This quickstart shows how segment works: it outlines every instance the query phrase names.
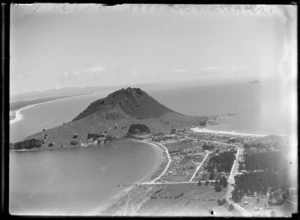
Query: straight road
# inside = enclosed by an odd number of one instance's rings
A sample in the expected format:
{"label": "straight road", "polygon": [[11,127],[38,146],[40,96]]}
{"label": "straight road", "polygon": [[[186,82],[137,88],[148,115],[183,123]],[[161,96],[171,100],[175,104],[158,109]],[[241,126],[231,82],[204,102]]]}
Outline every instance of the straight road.
{"label": "straight road", "polygon": [[228,204],[232,204],[237,211],[239,211],[242,215],[243,216],[248,216],[246,217],[252,216],[250,213],[238,204],[231,201],[230,199],[232,196],[232,192],[234,189],[233,185],[235,184],[235,178],[233,178],[237,175],[238,171],[239,160],[240,156],[243,152],[243,149],[238,147],[239,146],[235,145],[237,149],[236,158],[234,162],[231,170],[230,175],[228,179],[228,190],[226,195],[226,199],[228,203]]}
{"label": "straight road", "polygon": [[211,152],[208,152],[201,163],[199,164],[195,171],[193,175],[189,181],[192,182],[193,179],[198,171],[202,166],[204,162],[207,158],[208,156]]}

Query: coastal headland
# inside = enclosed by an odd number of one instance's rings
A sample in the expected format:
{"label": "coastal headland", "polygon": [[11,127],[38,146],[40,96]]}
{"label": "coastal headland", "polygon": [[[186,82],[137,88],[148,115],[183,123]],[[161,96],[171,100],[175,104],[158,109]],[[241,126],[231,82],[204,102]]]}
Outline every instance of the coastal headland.
{"label": "coastal headland", "polygon": [[[10,145],[11,150],[50,150],[63,148],[86,147],[90,145],[100,146],[112,141],[139,141],[151,146],[155,155],[155,165],[152,170],[136,183],[119,183],[114,187],[124,187],[123,191],[116,195],[96,210],[94,214],[126,216],[130,215],[151,216],[155,215],[162,216],[276,216],[289,216],[295,209],[297,202],[297,193],[294,189],[295,184],[286,176],[289,158],[279,156],[289,149],[289,144],[285,137],[208,130],[204,127],[210,123],[215,123],[215,118],[209,118],[205,116],[187,116],[176,112],[164,106],[140,89],[134,88],[128,88],[119,90],[90,104],[87,108],[71,121],[51,129],[45,129],[24,139],[25,140]],[[255,161],[255,165],[250,161]]]}

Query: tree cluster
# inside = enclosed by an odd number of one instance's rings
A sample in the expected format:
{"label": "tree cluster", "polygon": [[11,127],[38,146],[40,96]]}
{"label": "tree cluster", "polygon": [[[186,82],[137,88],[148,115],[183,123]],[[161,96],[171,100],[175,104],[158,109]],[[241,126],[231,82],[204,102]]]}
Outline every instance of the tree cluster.
{"label": "tree cluster", "polygon": [[221,206],[225,204],[226,203],[226,199],[224,198],[222,199],[218,199],[217,202],[219,206]]}
{"label": "tree cluster", "polygon": [[78,141],[70,141],[70,144],[73,145],[77,145],[78,143]]}
{"label": "tree cluster", "polygon": [[211,157],[206,168],[208,172],[215,172],[212,170],[216,169],[219,172],[230,172],[235,158],[236,151],[224,151],[226,152],[222,152],[218,155],[215,155]]}
{"label": "tree cluster", "polygon": [[87,135],[87,139],[92,139],[94,141],[101,137],[105,137],[105,135],[92,133],[88,133]]}
{"label": "tree cluster", "polygon": [[205,150],[213,150],[216,148],[212,145],[209,145],[205,143],[205,144],[202,145],[202,149]]}
{"label": "tree cluster", "polygon": [[129,128],[128,133],[132,134],[145,133],[150,133],[150,129],[144,124],[131,124]]}
{"label": "tree cluster", "polygon": [[290,186],[290,182],[289,184],[287,174],[286,172],[279,174],[281,173],[274,172],[268,169],[267,170],[256,172],[246,173],[236,176],[235,177],[235,187],[233,192],[232,193],[232,197],[233,201],[238,202],[240,202],[243,197],[243,196],[247,195],[248,196],[253,196],[255,192],[262,195],[266,195],[267,192],[272,192],[278,189],[283,188],[289,188]]}
{"label": "tree cluster", "polygon": [[244,154],[244,162],[245,163],[241,164],[240,169],[244,169],[248,171],[261,170],[269,169],[275,171],[280,171],[284,168],[286,163],[285,158],[283,152],[277,151],[267,151],[269,152],[253,153],[248,153]]}
{"label": "tree cluster", "polygon": [[34,139],[35,138],[27,140],[26,140],[18,142],[15,143],[13,149],[17,150],[21,149],[25,149],[40,148],[44,142],[42,140]]}

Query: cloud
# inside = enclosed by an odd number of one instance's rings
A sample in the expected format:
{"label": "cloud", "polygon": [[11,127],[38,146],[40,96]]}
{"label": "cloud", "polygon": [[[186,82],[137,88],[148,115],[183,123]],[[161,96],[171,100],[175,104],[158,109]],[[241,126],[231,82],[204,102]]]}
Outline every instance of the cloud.
{"label": "cloud", "polygon": [[102,72],[106,71],[106,68],[103,66],[95,66],[97,67],[92,67],[83,69],[78,71],[70,72],[64,72],[63,76],[66,78],[71,78],[84,76],[88,76],[95,77],[100,76]]}
{"label": "cloud", "polygon": [[26,78],[30,76],[28,73],[15,73],[17,74],[12,74],[10,75],[11,79],[21,79]]}
{"label": "cloud", "polygon": [[141,71],[133,70],[131,71],[126,75],[137,77],[143,74]]}
{"label": "cloud", "polygon": [[170,72],[177,73],[181,73],[193,71],[190,69],[183,69],[179,68],[181,69],[175,69]]}
{"label": "cloud", "polygon": [[156,74],[156,72],[142,71],[136,70],[132,70],[126,75],[136,77],[143,77]]}
{"label": "cloud", "polygon": [[106,71],[106,68],[103,66],[96,66],[98,67],[87,68],[82,70],[81,72],[84,73],[89,73],[93,74],[101,72]]}

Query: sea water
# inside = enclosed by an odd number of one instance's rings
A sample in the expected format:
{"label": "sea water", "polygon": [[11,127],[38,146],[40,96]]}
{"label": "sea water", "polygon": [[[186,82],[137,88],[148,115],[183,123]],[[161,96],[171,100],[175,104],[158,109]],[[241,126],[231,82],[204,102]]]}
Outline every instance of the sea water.
{"label": "sea water", "polygon": [[112,196],[122,190],[122,187],[115,187],[119,184],[131,184],[141,179],[153,168],[155,159],[152,147],[146,144],[134,142],[118,142],[102,146],[92,146],[84,148],[54,150],[50,151],[38,151],[32,152],[26,151],[18,152],[14,151],[10,152],[9,193],[9,210],[11,214],[16,215],[85,215],[96,214],[95,210],[103,204]]}
{"label": "sea water", "polygon": [[[79,149],[36,152],[10,152],[10,209],[11,213],[30,214],[86,214],[115,194],[119,189],[111,185],[127,182],[134,182],[143,176],[153,165],[153,158],[149,157],[152,149],[142,144],[126,144],[116,148],[106,148],[92,147]],[[273,83],[266,84],[262,83],[241,83],[235,84],[179,88],[168,90],[150,90],[146,92],[167,107],[183,114],[203,116],[208,115],[216,115],[221,116],[219,125],[209,126],[207,129],[254,133],[285,134],[291,131],[291,122],[289,106],[282,105],[282,98],[279,88]],[[56,126],[73,119],[93,101],[104,97],[109,94],[105,92],[53,101],[36,105],[21,112],[23,116],[22,120],[10,125],[10,142],[18,141],[33,133]]]}
{"label": "sea water", "polygon": [[217,130],[243,132],[248,133],[267,134],[288,135],[296,128],[296,124],[293,120],[293,116],[291,110],[291,104],[287,102],[289,96],[284,96],[284,92],[281,87],[281,83],[276,81],[268,81],[259,83],[241,83],[221,85],[200,86],[180,88],[169,90],[149,92],[151,95],[166,106],[173,110],[187,115],[204,116],[219,116],[219,125],[208,126],[209,129]]}

